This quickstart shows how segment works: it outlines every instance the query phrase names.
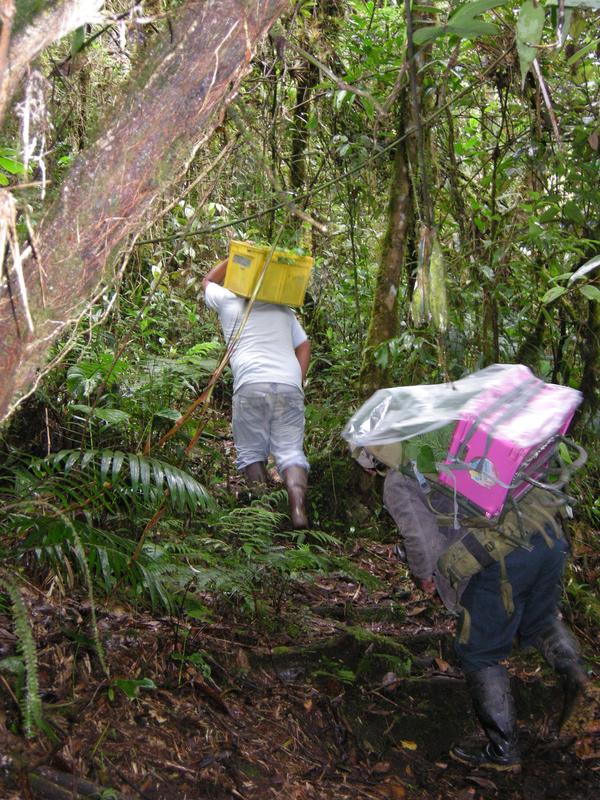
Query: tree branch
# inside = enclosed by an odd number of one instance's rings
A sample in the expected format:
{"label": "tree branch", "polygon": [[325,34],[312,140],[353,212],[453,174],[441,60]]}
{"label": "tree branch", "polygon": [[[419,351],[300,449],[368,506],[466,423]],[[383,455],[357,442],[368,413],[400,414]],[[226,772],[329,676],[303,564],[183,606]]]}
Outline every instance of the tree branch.
{"label": "tree branch", "polygon": [[[3,58],[4,37],[7,13],[14,0],[2,0],[0,13],[3,23],[2,34],[0,40],[0,125],[12,97],[16,91],[30,63],[48,46],[85,24],[94,24],[104,21],[100,11],[105,0],[66,0],[38,15],[31,24],[11,40],[6,57]],[[10,22],[7,29],[10,36]]]}

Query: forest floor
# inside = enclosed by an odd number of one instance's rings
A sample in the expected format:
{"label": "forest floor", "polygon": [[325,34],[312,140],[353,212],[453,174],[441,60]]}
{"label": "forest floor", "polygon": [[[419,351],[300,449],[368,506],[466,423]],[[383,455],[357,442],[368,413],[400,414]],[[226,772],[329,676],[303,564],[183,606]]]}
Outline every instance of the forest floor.
{"label": "forest floor", "polygon": [[[27,597],[38,645],[45,717],[54,731],[55,741],[44,735],[28,740],[16,733],[19,717],[15,683],[0,672],[0,796],[3,800],[50,800],[87,797],[156,800],[319,800],[431,798],[470,800],[497,798],[592,800],[600,796],[600,694],[597,684],[565,738],[553,740],[548,730],[560,704],[559,691],[535,654],[510,661],[524,755],[522,774],[510,776],[466,769],[446,758],[449,746],[460,737],[477,731],[463,679],[452,662],[452,619],[439,604],[418,592],[388,545],[356,538],[350,559],[380,579],[379,588],[369,589],[340,575],[290,583],[276,615],[265,608],[259,621],[246,622],[229,607],[216,604],[203,622],[152,616],[114,603],[101,606],[98,623],[111,673],[110,681],[103,677],[89,639],[82,635],[90,612],[88,604],[31,585]],[[0,658],[12,655],[15,645],[9,616],[0,616]],[[587,653],[598,653],[597,641],[584,640]]]}

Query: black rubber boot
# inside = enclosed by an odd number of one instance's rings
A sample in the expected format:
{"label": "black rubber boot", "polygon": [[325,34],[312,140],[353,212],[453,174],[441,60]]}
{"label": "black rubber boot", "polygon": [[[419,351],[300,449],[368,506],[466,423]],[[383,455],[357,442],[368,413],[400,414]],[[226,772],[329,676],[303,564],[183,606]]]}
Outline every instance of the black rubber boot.
{"label": "black rubber boot", "polygon": [[247,466],[243,470],[248,488],[253,495],[258,496],[266,489],[268,482],[268,476],[265,462],[259,461],[261,462],[255,462]]}
{"label": "black rubber boot", "polygon": [[558,722],[558,733],[561,730],[572,714],[579,699],[583,697],[589,680],[582,666],[580,659],[579,649],[575,638],[561,620],[556,619],[551,627],[541,635],[536,643],[538,648],[548,663],[558,674],[563,689],[563,703]]}
{"label": "black rubber boot", "polygon": [[482,747],[472,747],[454,746],[449,753],[452,759],[472,768],[483,768],[501,771],[519,771],[521,762],[516,733],[516,718],[508,673],[505,668],[499,665],[494,665],[466,675],[467,684],[471,694],[475,712],[489,741]]}
{"label": "black rubber boot", "polygon": [[291,519],[294,529],[304,529],[308,527],[308,521],[305,506],[305,500],[308,481],[308,475],[305,469],[296,465],[288,467],[283,473],[283,476],[287,491]]}

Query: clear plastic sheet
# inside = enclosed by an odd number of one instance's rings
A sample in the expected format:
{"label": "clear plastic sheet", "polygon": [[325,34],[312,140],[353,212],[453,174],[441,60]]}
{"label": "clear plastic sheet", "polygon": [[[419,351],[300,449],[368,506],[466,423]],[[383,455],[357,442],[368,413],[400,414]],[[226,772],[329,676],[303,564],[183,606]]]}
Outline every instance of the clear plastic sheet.
{"label": "clear plastic sheet", "polygon": [[[472,420],[484,431],[507,440],[516,446],[526,448],[538,445],[557,432],[581,402],[581,393],[571,388],[548,383],[536,378],[528,368],[522,365],[496,364],[451,383],[388,388],[376,391],[352,417],[342,432],[352,451],[372,445],[385,445],[423,435],[461,419]],[[488,413],[493,406],[493,413]]]}

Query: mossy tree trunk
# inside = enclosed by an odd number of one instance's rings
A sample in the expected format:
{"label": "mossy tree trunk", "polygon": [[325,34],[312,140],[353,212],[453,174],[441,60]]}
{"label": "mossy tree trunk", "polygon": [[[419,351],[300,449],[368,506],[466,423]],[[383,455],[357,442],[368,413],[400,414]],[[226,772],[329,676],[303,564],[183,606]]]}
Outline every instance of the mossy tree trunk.
{"label": "mossy tree trunk", "polygon": [[13,272],[0,288],[0,371],[4,377],[0,389],[0,421],[9,415],[14,399],[30,390],[50,345],[79,314],[84,304],[98,288],[107,266],[113,264],[121,249],[149,223],[156,202],[188,164],[195,151],[219,123],[226,104],[235,94],[242,78],[248,70],[255,45],[289,4],[288,0],[267,0],[261,3],[249,3],[244,0],[215,0],[211,3],[189,0],[179,11],[163,41],[147,56],[138,82],[122,100],[119,111],[112,111],[102,134],[75,161],[58,197],[38,227],[36,258],[32,257],[24,264],[27,299],[33,321],[33,331],[27,323],[23,299]]}
{"label": "mossy tree trunk", "polygon": [[[387,383],[391,365],[389,358],[377,363],[373,355],[380,345],[396,337],[399,331],[399,290],[406,259],[414,247],[415,237],[415,224],[417,217],[429,227],[434,223],[430,187],[432,181],[433,165],[430,130],[424,127],[423,111],[426,107],[425,101],[424,80],[431,47],[427,45],[413,52],[413,45],[409,39],[407,50],[412,86],[401,94],[399,135],[401,139],[396,150],[391,185],[387,231],[384,238],[371,315],[360,373],[360,391],[364,397]],[[431,6],[420,0],[413,0],[410,15],[412,19],[411,27],[417,28],[432,20]],[[415,198],[419,199],[420,208],[415,208]],[[404,135],[408,128],[411,134]],[[413,282],[409,276],[409,285]]]}
{"label": "mossy tree trunk", "polygon": [[404,265],[407,239],[413,216],[413,202],[409,171],[406,143],[403,139],[398,145],[395,153],[393,173],[391,178],[387,229],[383,241],[379,266],[376,279],[373,303],[360,373],[360,392],[366,397],[386,383],[387,367],[377,363],[374,356],[377,348],[397,335],[399,327],[398,301],[399,287]]}

